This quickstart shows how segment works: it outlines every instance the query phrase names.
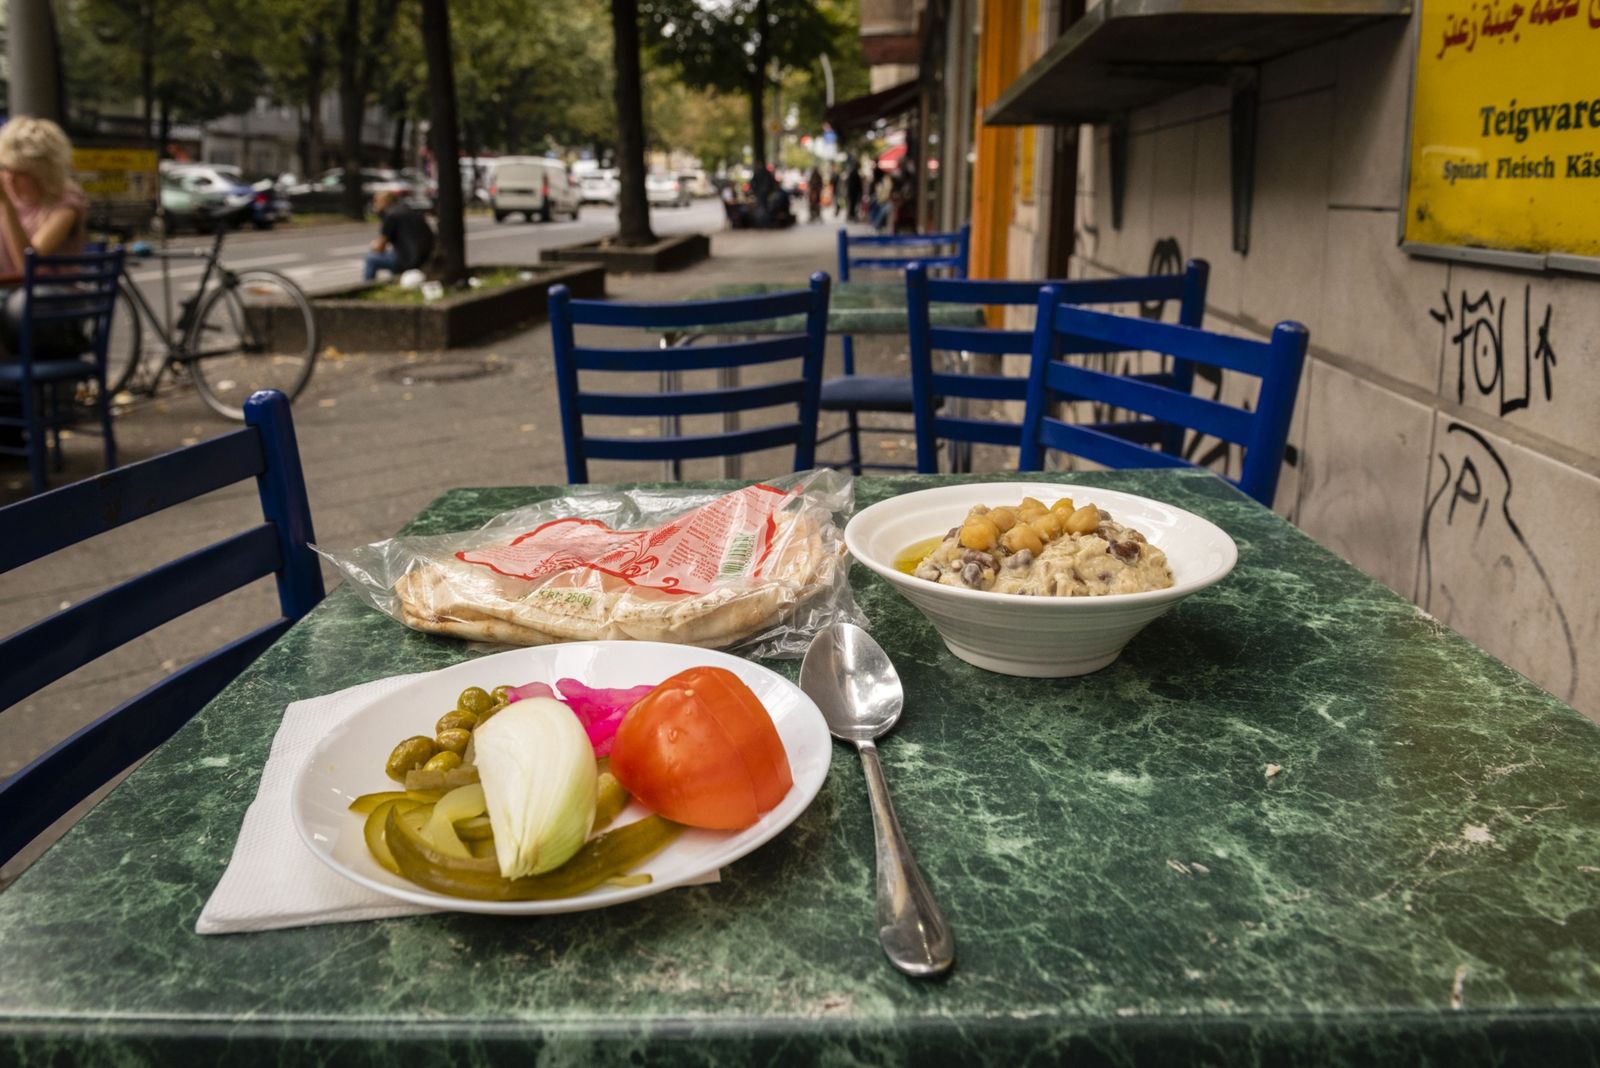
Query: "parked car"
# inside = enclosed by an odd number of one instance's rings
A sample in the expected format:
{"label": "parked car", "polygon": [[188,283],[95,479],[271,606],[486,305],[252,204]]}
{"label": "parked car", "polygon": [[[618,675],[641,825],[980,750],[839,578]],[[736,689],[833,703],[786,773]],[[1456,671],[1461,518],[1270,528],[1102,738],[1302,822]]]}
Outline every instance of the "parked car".
{"label": "parked car", "polygon": [[218,226],[237,226],[255,219],[255,191],[238,179],[236,170],[229,174],[226,169],[203,165],[171,166],[161,172],[160,200],[163,225],[169,234],[187,228],[208,232]]}
{"label": "parked car", "polygon": [[579,178],[582,203],[615,204],[619,193],[619,182],[616,169],[597,169],[584,174]]}
{"label": "parked car", "polygon": [[[344,168],[337,168],[325,172],[313,182],[292,187],[288,192],[294,212],[337,212],[343,210]],[[361,172],[361,185],[365,207],[370,211],[374,196],[383,190],[396,192],[417,210],[432,210],[432,199],[393,170],[374,168],[363,168]]]}
{"label": "parked car", "polygon": [[696,169],[679,172],[678,177],[687,189],[690,196],[696,198],[717,196],[717,190],[705,170]]}
{"label": "parked car", "polygon": [[691,197],[687,187],[677,176],[669,174],[651,174],[646,177],[646,191],[647,201],[650,205],[685,207],[691,204]]}
{"label": "parked car", "polygon": [[490,205],[496,222],[502,222],[512,214],[521,214],[530,222],[537,216],[548,222],[557,215],[566,215],[574,219],[578,218],[581,202],[580,187],[561,160],[538,157],[501,157],[496,161],[490,186]]}
{"label": "parked car", "polygon": [[286,190],[277,177],[269,174],[258,174],[246,179],[252,191],[252,223],[258,229],[270,229],[278,223],[288,223],[292,216],[292,206]]}

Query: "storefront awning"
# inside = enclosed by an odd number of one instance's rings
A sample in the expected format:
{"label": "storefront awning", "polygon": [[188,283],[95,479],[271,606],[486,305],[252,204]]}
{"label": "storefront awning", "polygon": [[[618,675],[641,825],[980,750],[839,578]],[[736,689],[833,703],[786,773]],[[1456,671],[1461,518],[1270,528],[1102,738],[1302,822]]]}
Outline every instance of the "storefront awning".
{"label": "storefront awning", "polygon": [[869,94],[838,103],[826,110],[826,121],[836,131],[865,128],[882,119],[902,114],[917,106],[921,82],[912,79],[878,92]]}

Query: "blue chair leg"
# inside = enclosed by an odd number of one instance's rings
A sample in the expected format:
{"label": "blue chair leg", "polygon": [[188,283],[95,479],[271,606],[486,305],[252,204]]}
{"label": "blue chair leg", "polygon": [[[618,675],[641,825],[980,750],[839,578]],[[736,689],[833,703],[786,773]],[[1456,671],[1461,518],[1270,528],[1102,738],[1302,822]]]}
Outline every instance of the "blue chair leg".
{"label": "blue chair leg", "polygon": [[46,488],[46,453],[49,446],[39,408],[43,399],[36,386],[31,396],[24,395],[24,415],[26,426],[28,455],[33,494],[43,493]]}
{"label": "blue chair leg", "polygon": [[849,449],[849,462],[852,474],[857,477],[862,476],[862,456],[858,415],[857,411],[851,410],[846,413],[847,421]]}
{"label": "blue chair leg", "polygon": [[105,467],[109,471],[117,466],[116,450],[110,405],[110,399],[107,392],[105,383],[102,379],[98,393],[99,412],[104,444]]}

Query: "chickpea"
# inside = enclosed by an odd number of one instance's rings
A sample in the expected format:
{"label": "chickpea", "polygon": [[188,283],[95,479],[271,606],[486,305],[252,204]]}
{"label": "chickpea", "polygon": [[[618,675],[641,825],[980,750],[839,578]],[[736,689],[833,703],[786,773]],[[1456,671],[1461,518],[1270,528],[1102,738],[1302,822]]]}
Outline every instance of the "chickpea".
{"label": "chickpea", "polygon": [[423,770],[430,771],[446,772],[460,767],[462,763],[462,758],[458,753],[446,750],[438,753],[427,761],[423,766]]}
{"label": "chickpea", "polygon": [[988,551],[994,547],[1000,535],[1000,530],[989,515],[970,517],[963,525],[959,534],[959,541],[963,547],[980,551]]}
{"label": "chickpea", "polygon": [[480,717],[471,712],[457,709],[443,715],[436,723],[436,734],[441,734],[446,731],[456,729],[462,729],[470,732],[479,724]]}
{"label": "chickpea", "polygon": [[1025,508],[1018,512],[1020,522],[1026,524],[1031,523],[1047,513],[1046,509],[1040,508],[1036,509],[1032,508]]}
{"label": "chickpea", "polygon": [[1007,507],[1002,507],[991,510],[986,517],[995,524],[999,532],[1003,533],[1007,531],[1017,523],[1018,518],[1015,510]]}
{"label": "chickpea", "polygon": [[1051,505],[1051,511],[1059,514],[1064,518],[1068,516],[1076,509],[1073,500],[1069,497],[1065,497],[1058,500]]}
{"label": "chickpea", "polygon": [[1045,512],[1028,523],[1044,541],[1048,542],[1060,536],[1063,532],[1065,517],[1053,512]]}
{"label": "chickpea", "polygon": [[1036,498],[1029,496],[1023,498],[1019,505],[1019,511],[1030,510],[1037,510],[1041,511],[1046,510],[1046,506]]}
{"label": "chickpea", "polygon": [[1026,550],[1036,555],[1043,551],[1043,541],[1038,533],[1031,526],[1024,524],[1018,524],[1006,533],[1002,540],[1006,548],[1013,554]]}
{"label": "chickpea", "polygon": [[438,732],[436,740],[441,749],[460,755],[464,752],[472,737],[470,730],[459,728],[451,728]]}
{"label": "chickpea", "polygon": [[1095,531],[1100,524],[1100,515],[1096,506],[1091,503],[1075,510],[1066,521],[1066,531],[1075,534],[1086,534]]}

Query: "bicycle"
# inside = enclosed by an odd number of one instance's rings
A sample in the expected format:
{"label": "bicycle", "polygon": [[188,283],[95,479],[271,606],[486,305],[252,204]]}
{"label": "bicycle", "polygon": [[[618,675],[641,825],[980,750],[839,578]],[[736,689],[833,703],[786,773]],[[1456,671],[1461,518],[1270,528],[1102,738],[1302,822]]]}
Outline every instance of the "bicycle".
{"label": "bicycle", "polygon": [[[259,389],[280,389],[292,401],[303,391],[314,369],[319,345],[312,304],[296,283],[279,272],[262,269],[230,270],[219,261],[227,229],[220,224],[209,249],[154,249],[142,242],[129,246],[132,258],[161,260],[164,316],[159,318],[151,303],[125,272],[120,282],[108,351],[107,384],[112,395],[125,391],[154,396],[164,376],[187,371],[203,401],[222,417],[242,421],[244,400]],[[194,294],[183,301],[176,323],[172,315],[172,282],[167,263],[187,259],[203,259],[205,266]],[[140,376],[146,327],[162,347],[162,361],[153,373]]]}

